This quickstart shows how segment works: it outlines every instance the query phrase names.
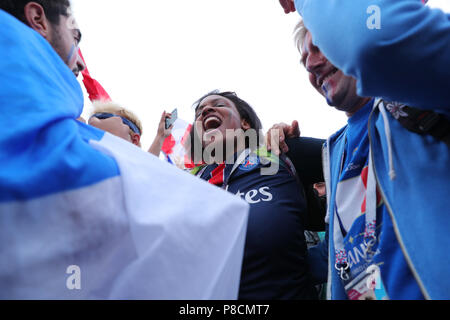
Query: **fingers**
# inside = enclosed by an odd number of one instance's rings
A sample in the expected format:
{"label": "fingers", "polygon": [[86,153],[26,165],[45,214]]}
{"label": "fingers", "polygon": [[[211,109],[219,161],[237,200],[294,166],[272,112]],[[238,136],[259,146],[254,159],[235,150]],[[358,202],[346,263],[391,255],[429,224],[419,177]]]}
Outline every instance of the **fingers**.
{"label": "fingers", "polygon": [[274,153],[278,156],[281,154],[286,154],[289,150],[289,148],[285,141],[281,142],[280,143],[278,152]]}
{"label": "fingers", "polygon": [[265,140],[266,147],[269,152],[271,149],[271,130],[269,130],[266,135]]}
{"label": "fingers", "polygon": [[291,125],[284,123],[280,123],[273,126],[268,132],[266,136],[266,142],[267,150],[277,155],[281,153],[286,153],[290,150],[285,140],[289,138],[296,138],[300,136],[300,132],[299,125],[298,121],[294,120]]}
{"label": "fingers", "polygon": [[326,194],[326,186],[325,182],[320,182],[315,184],[314,183],[313,187],[318,193],[319,196],[325,196]]}
{"label": "fingers", "polygon": [[275,128],[276,125],[274,125],[267,133],[265,139],[265,143],[268,151],[270,151],[272,148],[272,132]]}
{"label": "fingers", "polygon": [[291,129],[288,135],[288,138],[295,138],[300,137],[301,133],[299,128],[299,124],[297,120],[295,120],[292,122]]}
{"label": "fingers", "polygon": [[283,8],[285,13],[288,14],[296,11],[295,4],[293,0],[279,0],[280,4]]}
{"label": "fingers", "polygon": [[171,131],[173,127],[173,123],[169,128],[166,129],[166,120],[167,118],[171,118],[171,114],[164,111],[161,116],[157,132],[157,137],[164,138],[165,138],[171,134]]}
{"label": "fingers", "polygon": [[[165,125],[165,120],[164,122],[165,136],[169,136],[171,133],[172,128],[173,130],[174,124],[174,123],[170,125],[166,130]],[[173,114],[164,112],[165,119],[171,119],[172,115]]]}
{"label": "fingers", "polygon": [[285,12],[287,14],[289,13],[289,9],[288,2],[287,0],[281,0],[279,1]]}
{"label": "fingers", "polygon": [[266,136],[266,143],[267,149],[268,151],[272,151],[274,154],[279,155],[281,149],[281,152],[285,152],[282,150],[286,150],[287,146],[285,142],[285,135],[284,128],[288,127],[288,125],[283,123],[281,123],[273,126],[268,132]]}
{"label": "fingers", "polygon": [[160,122],[164,122],[166,118],[171,118],[171,114],[170,113],[166,113],[165,110],[162,114],[160,121]]}
{"label": "fingers", "polygon": [[[165,131],[165,122],[168,117],[169,119],[173,116],[172,115],[171,113],[168,113],[164,111],[161,116],[160,122],[159,125],[160,128],[164,128]],[[173,126],[172,124],[171,128]]]}
{"label": "fingers", "polygon": [[277,149],[275,152],[275,153],[277,156],[281,154],[282,153],[286,153],[290,150],[289,149],[285,141],[286,138],[285,131],[287,127],[287,125],[283,126],[279,133],[279,144]]}
{"label": "fingers", "polygon": [[289,7],[290,12],[296,12],[295,4],[293,0],[291,0],[290,3],[290,9]]}

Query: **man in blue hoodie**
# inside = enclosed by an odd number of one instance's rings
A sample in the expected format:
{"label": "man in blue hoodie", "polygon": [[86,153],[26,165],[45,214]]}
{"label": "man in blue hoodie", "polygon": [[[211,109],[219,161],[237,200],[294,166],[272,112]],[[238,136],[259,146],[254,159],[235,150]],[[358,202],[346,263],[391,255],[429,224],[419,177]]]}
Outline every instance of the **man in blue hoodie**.
{"label": "man in blue hoodie", "polygon": [[[327,100],[328,104],[346,112],[349,117],[348,125],[332,136],[326,143],[323,154],[324,172],[327,181],[329,236],[329,297],[333,299],[448,299],[450,261],[444,245],[450,243],[448,233],[450,225],[448,206],[450,153],[448,147],[449,128],[448,123],[450,100],[448,85],[450,58],[450,17],[439,10],[431,10],[416,0],[378,1],[378,8],[382,14],[380,29],[370,29],[367,23],[370,1],[296,0],[295,6],[305,20],[297,29],[303,61],[309,73],[310,82]],[[286,3],[286,13],[293,10],[293,1],[279,1]],[[406,104],[420,109],[411,109]]]}

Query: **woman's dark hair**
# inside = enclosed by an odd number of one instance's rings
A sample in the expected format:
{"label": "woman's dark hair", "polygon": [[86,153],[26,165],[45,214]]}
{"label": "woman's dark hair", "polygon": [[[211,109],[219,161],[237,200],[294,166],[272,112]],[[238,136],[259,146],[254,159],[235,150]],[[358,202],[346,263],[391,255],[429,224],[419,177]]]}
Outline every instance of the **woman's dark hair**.
{"label": "woman's dark hair", "polygon": [[[193,105],[195,112],[200,107],[200,103],[205,99],[210,96],[214,95],[221,96],[228,99],[233,102],[241,118],[247,122],[250,126],[250,128],[256,131],[258,135],[257,145],[259,145],[263,140],[261,132],[262,132],[262,125],[260,120],[253,108],[245,101],[238,97],[235,92],[228,91],[222,92],[218,90],[214,90],[206,94],[196,101]],[[200,143],[201,139],[200,138],[195,131],[195,126],[192,126],[190,131],[188,140],[191,144],[188,146],[186,146],[190,155],[191,159],[195,159],[194,154],[194,150],[189,146],[193,146],[196,143]],[[249,147],[247,141],[246,142],[246,147]]]}
{"label": "woman's dark hair", "polygon": [[70,0],[0,0],[0,9],[4,10],[21,21],[26,23],[24,11],[25,7],[28,3],[33,2],[40,4],[43,8],[46,16],[49,21],[53,24],[59,25],[60,19],[60,15],[68,16],[68,9],[71,7]]}

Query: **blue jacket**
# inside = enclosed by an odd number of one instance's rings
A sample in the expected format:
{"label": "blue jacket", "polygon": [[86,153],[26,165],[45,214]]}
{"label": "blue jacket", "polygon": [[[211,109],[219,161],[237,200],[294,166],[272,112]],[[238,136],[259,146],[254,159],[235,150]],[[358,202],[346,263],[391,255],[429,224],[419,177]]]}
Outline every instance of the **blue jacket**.
{"label": "blue jacket", "polygon": [[[269,154],[263,155],[258,151],[258,155],[252,154],[246,158],[245,163],[240,165],[233,171],[233,164],[227,164],[223,173],[225,183],[222,187],[245,200],[250,204],[250,208],[239,294],[239,299],[245,300],[304,299],[317,299],[317,293],[312,283],[307,262],[307,250],[304,232],[306,216],[306,203],[302,187],[298,182],[291,168],[277,158]],[[208,165],[201,172],[198,168],[191,172],[198,175],[203,179],[208,181],[211,177],[211,173],[218,165]],[[261,169],[269,167],[272,162],[279,163],[279,169],[275,175],[261,175]]]}
{"label": "blue jacket", "polygon": [[[366,21],[370,16],[367,10],[374,2],[369,0],[296,0],[296,7],[304,19],[305,24],[312,34],[314,43],[321,49],[330,61],[347,74],[354,76],[358,81],[358,95],[363,96],[375,96],[402,102],[423,109],[431,109],[450,117],[450,15],[438,10],[425,7],[417,0],[384,0],[376,1],[381,13],[381,29],[372,30],[366,27]],[[425,297],[433,299],[449,299],[450,277],[450,260],[448,246],[450,242],[450,201],[448,197],[450,189],[450,155],[448,146],[430,136],[416,134],[404,129],[391,114],[382,114],[379,108],[374,108],[368,124],[369,135],[377,183],[390,214],[397,238],[410,268]],[[339,165],[344,145],[342,140],[328,143],[324,150],[324,167],[329,187],[329,213],[333,212]],[[337,273],[330,266],[331,298],[345,298]],[[333,215],[330,213],[330,230],[333,230]],[[330,238],[330,252],[334,252],[334,245]],[[334,261],[334,257],[330,256],[330,261]]]}

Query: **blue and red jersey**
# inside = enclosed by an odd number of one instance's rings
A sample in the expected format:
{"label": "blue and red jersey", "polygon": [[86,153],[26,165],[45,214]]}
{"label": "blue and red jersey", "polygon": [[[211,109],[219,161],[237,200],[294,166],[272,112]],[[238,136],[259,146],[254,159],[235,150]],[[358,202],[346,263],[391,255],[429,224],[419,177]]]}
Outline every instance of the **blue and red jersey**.
{"label": "blue and red jersey", "polygon": [[239,299],[317,299],[317,294],[312,284],[307,263],[307,250],[304,232],[306,209],[306,204],[303,188],[298,182],[290,167],[283,161],[279,162],[279,170],[273,175],[261,175],[261,169],[266,168],[274,161],[278,161],[272,155],[270,163],[263,164],[267,158],[251,154],[233,171],[234,164],[210,165],[199,173],[200,177],[240,197],[251,205],[248,223],[239,295]]}

